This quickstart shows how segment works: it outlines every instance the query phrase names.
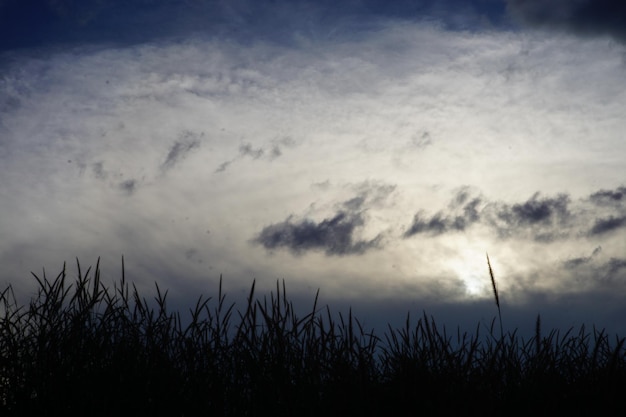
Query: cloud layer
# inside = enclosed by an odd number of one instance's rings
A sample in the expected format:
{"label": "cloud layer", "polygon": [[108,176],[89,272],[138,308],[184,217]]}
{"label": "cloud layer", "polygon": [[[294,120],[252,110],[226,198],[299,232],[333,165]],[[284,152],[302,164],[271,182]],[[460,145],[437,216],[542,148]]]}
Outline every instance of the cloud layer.
{"label": "cloud layer", "polygon": [[[361,21],[334,14],[321,25],[321,8],[313,8],[313,23],[303,22],[309,14],[293,12],[305,2],[280,10],[290,23],[281,41],[274,30],[246,37],[220,30],[130,42],[76,43],[71,47],[3,52],[1,61],[0,96],[0,235],[11,237],[0,241],[1,280],[29,289],[28,272],[45,265],[48,271],[76,257],[88,261],[102,255],[107,277],[117,277],[120,257],[124,254],[129,277],[149,288],[155,280],[181,297],[198,292],[223,274],[232,293],[243,294],[253,279],[267,289],[279,278],[287,279],[297,295],[320,288],[333,297],[372,306],[372,311],[384,311],[385,305],[442,308],[453,304],[486,306],[490,299],[484,252],[489,252],[506,304],[535,316],[536,305],[550,311],[578,302],[575,314],[605,320],[622,311],[616,295],[626,291],[623,231],[626,226],[624,115],[626,94],[614,87],[625,82],[623,46],[598,38],[546,37],[545,33],[462,27],[477,17],[467,11],[454,30],[442,23],[398,18],[399,11],[376,12],[377,2],[365,2]],[[242,26],[257,8],[241,3],[222,6],[229,27]],[[103,4],[93,23],[123,6]],[[61,20],[83,15],[73,11]],[[0,7],[17,7],[7,0]]]}

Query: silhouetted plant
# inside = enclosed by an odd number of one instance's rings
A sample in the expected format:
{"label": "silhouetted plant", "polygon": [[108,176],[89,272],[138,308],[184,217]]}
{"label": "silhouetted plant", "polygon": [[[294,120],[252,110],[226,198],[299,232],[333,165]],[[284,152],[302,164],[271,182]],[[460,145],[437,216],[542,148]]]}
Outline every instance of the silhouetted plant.
{"label": "silhouetted plant", "polygon": [[[200,296],[189,312],[189,321],[167,308],[167,292],[156,286],[153,301],[141,297],[136,287],[127,283],[122,262],[122,278],[109,289],[100,280],[99,263],[83,272],[77,260],[78,278],[69,284],[65,266],[55,279],[34,275],[39,290],[26,306],[18,303],[10,285],[0,293],[0,414],[10,416],[80,415],[101,416],[128,413],[139,415],[292,416],[410,414],[440,415],[568,412],[574,414],[617,411],[626,385],[626,363],[624,340],[594,329],[590,334],[582,326],[577,333],[552,331],[544,335],[537,316],[535,335],[528,340],[503,331],[500,312],[500,336],[494,336],[494,320],[484,336],[477,325],[475,333],[449,332],[424,313],[414,323],[408,313],[403,328],[391,328],[380,337],[365,329],[352,313],[333,315],[328,307],[320,308],[317,294],[308,313],[300,317],[288,299],[284,282],[263,298],[256,297],[254,281],[243,310],[227,303],[220,280],[216,299]],[[495,295],[495,280],[490,270]]]}

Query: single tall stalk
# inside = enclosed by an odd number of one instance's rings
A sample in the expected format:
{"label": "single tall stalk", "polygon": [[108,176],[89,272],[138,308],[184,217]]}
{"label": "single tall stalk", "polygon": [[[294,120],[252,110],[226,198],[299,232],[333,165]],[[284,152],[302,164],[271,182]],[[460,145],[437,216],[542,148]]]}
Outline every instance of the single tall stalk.
{"label": "single tall stalk", "polygon": [[499,321],[500,325],[501,339],[503,338],[503,328],[502,321],[500,304],[499,299],[497,288],[493,271],[491,266],[489,257],[487,252],[486,257],[487,255],[487,258],[488,268],[491,280],[494,295],[496,304],[498,309],[498,313]]}

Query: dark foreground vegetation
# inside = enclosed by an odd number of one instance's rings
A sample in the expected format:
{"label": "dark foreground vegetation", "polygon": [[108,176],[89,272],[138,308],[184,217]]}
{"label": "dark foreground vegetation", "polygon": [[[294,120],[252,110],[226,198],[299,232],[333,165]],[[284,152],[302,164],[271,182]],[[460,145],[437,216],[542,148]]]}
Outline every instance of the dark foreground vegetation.
{"label": "dark foreground vegetation", "polygon": [[70,281],[64,269],[54,280],[37,276],[38,293],[27,306],[18,304],[10,286],[0,293],[0,416],[201,416],[346,416],[521,415],[605,415],[610,412],[621,413],[626,380],[624,340],[594,329],[543,334],[538,317],[536,332],[528,341],[510,333],[478,328],[474,334],[455,332],[449,334],[425,314],[415,321],[407,317],[406,326],[379,334],[368,333],[350,313],[336,315],[313,301],[309,314],[298,318],[285,294],[284,284],[266,297],[255,297],[253,284],[247,304],[240,309],[227,303],[220,286],[216,299],[200,297],[187,316],[167,310],[165,294],[157,286],[155,298],[145,299],[123,278],[110,289],[101,283],[98,267],[82,272],[78,264],[78,278]]}

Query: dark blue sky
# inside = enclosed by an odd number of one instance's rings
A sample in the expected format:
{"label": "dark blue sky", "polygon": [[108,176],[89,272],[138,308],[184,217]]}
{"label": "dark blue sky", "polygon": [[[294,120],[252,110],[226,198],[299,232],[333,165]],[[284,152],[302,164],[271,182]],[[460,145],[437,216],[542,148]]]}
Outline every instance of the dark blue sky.
{"label": "dark blue sky", "polygon": [[198,31],[209,35],[226,34],[240,38],[271,37],[289,37],[294,30],[319,30],[324,27],[343,26],[344,30],[359,30],[359,25],[374,17],[400,19],[411,21],[434,20],[451,29],[519,28],[528,25],[577,32],[581,34],[608,34],[623,39],[624,34],[626,10],[623,2],[606,0],[567,2],[544,0],[401,0],[397,1],[373,0],[352,0],[344,1],[316,0],[288,1],[284,0],[232,1],[201,0],[1,0],[0,5],[0,47],[4,49],[50,45],[69,42],[143,42],[161,37],[181,36]]}
{"label": "dark blue sky", "polygon": [[508,24],[509,19],[504,2],[493,0],[480,0],[472,2],[456,0],[438,1],[396,1],[392,2],[375,0],[337,2],[333,1],[283,1],[279,0],[243,1],[183,0],[85,0],[81,1],[21,0],[1,0],[0,5],[0,42],[3,49],[51,45],[68,42],[143,42],[169,36],[183,36],[192,32],[199,32],[211,35],[227,35],[243,39],[288,37],[296,29],[311,30],[340,25],[349,30],[358,30],[360,24],[368,21],[373,17],[415,20],[435,19],[450,27],[466,28],[473,25],[489,25],[500,26]]}
{"label": "dark blue sky", "polygon": [[289,38],[295,29],[319,31],[332,26],[341,26],[348,31],[359,31],[359,25],[373,18],[390,18],[411,21],[434,20],[450,29],[518,29],[528,27],[537,27],[571,32],[583,35],[609,35],[623,42],[626,35],[626,4],[619,0],[589,0],[565,2],[558,0],[351,0],[344,1],[318,0],[237,0],[231,1],[201,0],[0,0],[0,48],[7,49],[50,45],[71,42],[107,42],[124,43],[143,42],[169,36],[184,36],[192,32],[200,32],[211,35],[227,35],[245,39],[253,39],[258,37]]}
{"label": "dark blue sky", "polygon": [[301,30],[323,32],[331,27],[350,32],[357,32],[373,18],[386,18],[410,21],[435,21],[449,29],[522,29],[526,27],[537,27],[572,32],[582,35],[609,35],[624,41],[626,30],[626,7],[623,1],[616,0],[590,0],[566,2],[555,0],[400,0],[391,2],[383,0],[350,0],[346,1],[314,0],[241,0],[229,1],[207,0],[0,0],[0,48],[7,49],[47,46],[79,42],[110,43],[135,43],[175,36],[181,37],[198,32],[210,35],[225,35],[243,40],[266,38],[288,42],[294,31]]}

